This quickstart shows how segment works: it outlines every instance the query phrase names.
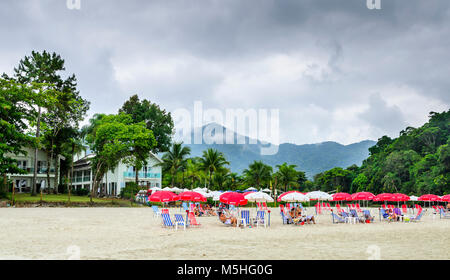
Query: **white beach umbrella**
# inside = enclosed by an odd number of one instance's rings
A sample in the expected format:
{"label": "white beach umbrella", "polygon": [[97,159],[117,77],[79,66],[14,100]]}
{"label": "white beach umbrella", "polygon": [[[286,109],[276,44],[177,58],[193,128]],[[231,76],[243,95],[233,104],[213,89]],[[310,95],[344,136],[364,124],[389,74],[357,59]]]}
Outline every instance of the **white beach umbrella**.
{"label": "white beach umbrella", "polygon": [[254,192],[247,194],[245,197],[248,201],[253,202],[273,202],[274,200],[271,196],[263,192]]}
{"label": "white beach umbrella", "polygon": [[270,193],[271,191],[272,190],[265,188],[267,189],[263,189],[262,192],[265,192]]}
{"label": "white beach umbrella", "polygon": [[175,188],[172,188],[172,192],[177,193],[177,194],[183,192],[183,190],[177,187],[173,187]]}
{"label": "white beach umbrella", "polygon": [[320,191],[314,191],[306,194],[306,195],[309,199],[325,201],[323,200],[332,200],[333,198],[332,196],[327,193]]}
{"label": "white beach umbrella", "polygon": [[148,190],[151,190],[153,192],[157,191],[161,191],[162,189],[158,187],[153,187]]}
{"label": "white beach umbrella", "polygon": [[311,200],[307,197],[307,196],[300,193],[294,192],[292,193],[290,193],[281,197],[281,201],[288,202],[306,202]]}
{"label": "white beach umbrella", "polygon": [[249,187],[251,188],[246,189],[246,191],[256,191],[257,189],[253,187]]}
{"label": "white beach umbrella", "polygon": [[228,191],[224,192],[219,192],[215,193],[215,195],[213,197],[213,201],[218,201],[220,200],[220,196],[225,193],[231,192],[232,191]]}
{"label": "white beach umbrella", "polygon": [[410,201],[418,201],[418,198],[420,197],[414,196],[410,196]]}

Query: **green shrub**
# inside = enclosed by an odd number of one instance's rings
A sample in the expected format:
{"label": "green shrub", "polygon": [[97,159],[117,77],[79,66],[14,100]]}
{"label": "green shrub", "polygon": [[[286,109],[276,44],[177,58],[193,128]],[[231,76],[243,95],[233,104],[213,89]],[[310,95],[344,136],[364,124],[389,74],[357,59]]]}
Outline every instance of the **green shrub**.
{"label": "green shrub", "polygon": [[132,182],[128,182],[125,187],[121,190],[120,197],[124,199],[131,199],[135,197],[135,196],[142,188],[137,185],[136,183]]}

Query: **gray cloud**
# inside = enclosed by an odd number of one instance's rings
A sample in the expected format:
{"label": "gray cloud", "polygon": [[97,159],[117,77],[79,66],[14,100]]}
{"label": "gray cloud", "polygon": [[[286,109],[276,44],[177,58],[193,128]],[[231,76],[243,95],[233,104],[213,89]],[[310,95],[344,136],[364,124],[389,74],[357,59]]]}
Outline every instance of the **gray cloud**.
{"label": "gray cloud", "polygon": [[366,9],[365,0],[274,0],[250,1],[230,0],[118,1],[82,0],[82,9],[78,11],[66,9],[65,1],[47,0],[0,1],[0,34],[3,39],[0,48],[0,72],[10,72],[20,59],[33,50],[46,50],[58,52],[65,58],[67,71],[77,75],[82,94],[92,102],[91,114],[98,112],[114,113],[130,95],[137,93],[160,104],[169,110],[184,107],[191,110],[194,100],[202,100],[205,107],[224,108],[279,108],[281,120],[281,140],[298,143],[308,143],[332,140],[348,143],[369,138],[376,139],[384,134],[394,136],[407,125],[417,126],[425,122],[429,111],[440,111],[448,109],[450,101],[448,73],[450,72],[448,48],[450,44],[450,3],[446,0],[382,0],[382,10],[377,11]]}

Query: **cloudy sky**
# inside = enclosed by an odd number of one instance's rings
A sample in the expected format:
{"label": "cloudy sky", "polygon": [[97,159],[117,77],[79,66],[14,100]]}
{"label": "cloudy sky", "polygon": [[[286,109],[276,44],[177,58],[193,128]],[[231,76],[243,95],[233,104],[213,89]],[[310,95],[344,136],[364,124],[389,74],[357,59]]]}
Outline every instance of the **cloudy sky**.
{"label": "cloudy sky", "polygon": [[76,74],[82,95],[91,101],[90,115],[96,112],[114,113],[133,93],[152,101],[171,111],[181,108],[192,110],[194,101],[202,101],[204,108],[280,109],[280,141],[300,144],[333,141],[347,144],[367,139],[375,140],[383,135],[398,136],[398,132],[407,126],[419,126],[426,122],[429,111],[448,111],[450,102],[450,0],[382,0],[382,10],[368,10],[365,0],[175,0],[146,1],[81,0],[81,10],[68,10],[65,0],[1,0],[0,5],[0,72],[10,73],[22,57],[33,50],[58,52],[65,59],[67,72]]}

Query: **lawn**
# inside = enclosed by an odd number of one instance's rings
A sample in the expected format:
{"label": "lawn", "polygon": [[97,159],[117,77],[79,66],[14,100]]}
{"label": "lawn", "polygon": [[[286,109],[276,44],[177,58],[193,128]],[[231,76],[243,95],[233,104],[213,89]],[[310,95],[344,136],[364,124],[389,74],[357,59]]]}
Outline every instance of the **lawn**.
{"label": "lawn", "polygon": [[[93,202],[96,204],[110,204],[108,205],[114,204],[118,206],[136,206],[136,203],[131,204],[129,200],[126,200],[114,198],[93,198]],[[42,201],[46,203],[65,203],[69,202],[67,194],[42,194]],[[36,196],[31,196],[31,194],[15,194],[14,197],[16,204],[33,203],[39,203],[41,200],[40,193]],[[90,203],[90,196],[79,196],[71,195],[70,200],[71,203]],[[11,200],[11,193],[8,194],[8,199]]]}

